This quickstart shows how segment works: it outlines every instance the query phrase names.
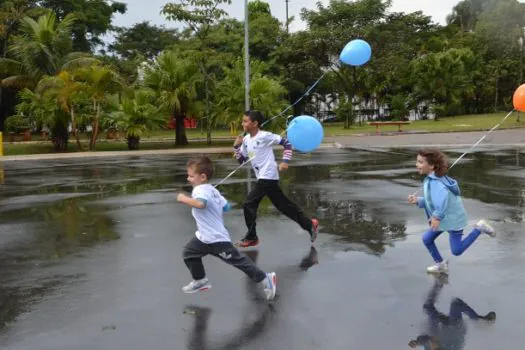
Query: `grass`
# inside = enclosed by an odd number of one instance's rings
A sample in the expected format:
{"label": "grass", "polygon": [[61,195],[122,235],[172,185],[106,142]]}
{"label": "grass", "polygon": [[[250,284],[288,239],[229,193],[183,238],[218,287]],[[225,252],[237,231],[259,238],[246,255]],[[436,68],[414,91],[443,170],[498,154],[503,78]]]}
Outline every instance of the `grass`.
{"label": "grass", "polygon": [[[438,121],[431,120],[417,121],[403,127],[403,131],[424,132],[447,132],[488,130],[500,122],[507,113],[493,113],[495,114],[473,115],[442,118]],[[140,147],[141,150],[166,149],[174,149],[174,130],[163,130],[151,133],[143,137]],[[13,155],[41,154],[54,152],[50,142],[42,143],[15,143],[4,145],[4,155]],[[360,126],[356,125],[344,130],[342,123],[330,123],[324,125],[325,136],[348,136],[360,134],[375,134],[375,126],[364,125]],[[104,140],[105,133],[103,133],[95,151],[123,151],[128,149],[125,140]],[[206,143],[200,140],[205,139],[207,135],[201,133],[199,129],[186,129],[187,134],[190,144],[178,148],[202,148],[207,147]],[[219,139],[212,143],[212,147],[230,146],[233,138],[228,130],[215,130],[212,135],[213,138],[230,138],[230,140]],[[514,114],[501,124],[500,129],[525,128],[525,122],[517,122],[517,114]],[[381,133],[398,132],[398,126],[381,126]],[[68,152],[76,152],[75,140],[71,138]],[[87,135],[82,135],[81,139],[87,150]],[[42,140],[35,135],[33,141]],[[151,142],[157,140],[159,142]]]}
{"label": "grass", "polygon": [[[11,143],[4,146],[4,155],[9,156],[21,155],[38,154],[55,153],[51,143]],[[186,146],[177,146],[175,147],[173,142],[149,142],[140,144],[140,150],[165,150],[163,149],[205,148],[209,146],[205,143],[207,142],[195,141]],[[123,142],[99,142],[96,147],[96,152],[113,151],[128,151],[127,143]],[[210,147],[225,147],[233,145],[231,141],[226,141],[220,140],[218,141],[214,141]],[[70,142],[67,153],[76,153],[76,144]],[[87,141],[83,146],[85,151],[87,151]]]}
{"label": "grass", "polygon": [[[403,131],[438,132],[476,131],[491,129],[505,117],[507,113],[492,113],[494,114],[471,115],[442,118],[438,121],[430,120],[415,121],[408,125],[403,125]],[[334,125],[330,124],[325,125],[325,136],[339,136],[361,134],[375,134],[375,126],[364,125],[362,126],[354,126],[349,129],[344,129],[340,123],[334,123]],[[508,129],[525,127],[525,116],[523,116],[523,122],[517,122],[517,114],[513,114],[505,122],[500,125],[499,129]],[[398,132],[398,126],[380,126],[381,133],[392,132]]]}

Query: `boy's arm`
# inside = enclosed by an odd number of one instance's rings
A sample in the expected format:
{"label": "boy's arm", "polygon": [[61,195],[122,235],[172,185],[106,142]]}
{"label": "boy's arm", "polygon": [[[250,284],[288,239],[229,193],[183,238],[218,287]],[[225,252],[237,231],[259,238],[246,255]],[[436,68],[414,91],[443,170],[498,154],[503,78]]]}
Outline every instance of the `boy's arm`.
{"label": "boy's arm", "polygon": [[239,163],[242,164],[248,160],[248,154],[247,147],[244,141],[239,142],[239,138],[237,139],[234,145],[234,154]]}
{"label": "boy's arm", "polygon": [[207,200],[203,198],[193,198],[186,195],[182,193],[177,194],[177,201],[179,202],[198,209],[202,209],[206,208]]}
{"label": "boy's arm", "polygon": [[291,144],[286,137],[282,137],[282,136],[276,134],[270,133],[268,136],[269,139],[268,142],[271,146],[279,144],[279,145],[283,146],[284,150],[282,160],[282,162],[287,164],[291,161],[293,153],[292,146]]}

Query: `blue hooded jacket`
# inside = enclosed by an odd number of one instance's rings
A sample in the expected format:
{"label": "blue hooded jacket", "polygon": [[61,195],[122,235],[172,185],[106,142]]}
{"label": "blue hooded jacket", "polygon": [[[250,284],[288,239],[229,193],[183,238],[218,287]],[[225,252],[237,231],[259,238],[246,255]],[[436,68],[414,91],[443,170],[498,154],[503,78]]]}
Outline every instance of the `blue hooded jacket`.
{"label": "blue hooded jacket", "polygon": [[424,208],[428,219],[434,217],[440,220],[439,231],[455,231],[463,229],[468,224],[465,210],[460,195],[460,190],[457,181],[447,176],[439,177],[432,173],[425,178],[423,183],[424,197],[418,197],[417,204],[419,208]]}

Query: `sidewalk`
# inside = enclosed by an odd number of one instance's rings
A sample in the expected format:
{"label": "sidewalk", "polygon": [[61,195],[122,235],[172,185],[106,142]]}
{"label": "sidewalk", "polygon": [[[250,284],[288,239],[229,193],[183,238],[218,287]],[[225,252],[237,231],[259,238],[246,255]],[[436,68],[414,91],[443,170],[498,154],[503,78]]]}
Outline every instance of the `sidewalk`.
{"label": "sidewalk", "polygon": [[[392,136],[344,136],[326,137],[320,148],[343,148],[369,150],[391,148],[422,148],[426,147],[447,148],[470,147],[480,139],[487,132],[455,132],[451,133],[409,134],[403,134]],[[92,158],[129,156],[160,155],[187,154],[215,154],[232,152],[232,147],[212,147],[208,148],[193,148],[158,150],[132,151],[79,152],[75,153],[57,153],[11,156],[0,157],[0,161],[35,160]],[[494,131],[477,147],[482,148],[525,148],[525,129],[512,129],[508,130]]]}

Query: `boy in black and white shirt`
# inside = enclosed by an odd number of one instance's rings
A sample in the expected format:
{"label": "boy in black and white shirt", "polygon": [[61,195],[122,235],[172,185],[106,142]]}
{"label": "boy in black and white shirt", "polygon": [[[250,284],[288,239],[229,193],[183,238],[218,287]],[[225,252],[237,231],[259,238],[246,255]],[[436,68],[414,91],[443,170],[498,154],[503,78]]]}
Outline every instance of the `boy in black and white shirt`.
{"label": "boy in black and white shirt", "polygon": [[[260,111],[246,111],[243,117],[242,126],[247,135],[238,137],[234,144],[235,155],[240,164],[250,161],[257,177],[257,183],[255,187],[249,194],[243,207],[245,219],[248,230],[246,236],[234,245],[244,248],[257,246],[259,242],[256,231],[256,221],[257,211],[260,201],[267,195],[275,207],[282,213],[299,224],[305,230],[310,234],[312,244],[315,240],[318,232],[318,220],[306,217],[302,210],[285,196],[279,186],[279,172],[288,169],[288,164],[292,156],[292,146],[287,139],[270,132],[259,130],[264,118]],[[279,144],[284,147],[283,159],[278,168],[272,147]]]}
{"label": "boy in black and white shirt", "polygon": [[192,214],[196,221],[197,227],[196,236],[185,246],[183,254],[184,261],[192,275],[193,281],[181,289],[187,294],[210,289],[211,285],[206,277],[202,259],[205,255],[213,255],[242,271],[255,282],[263,285],[267,299],[271,300],[275,297],[276,289],[276,276],[274,272],[266,273],[259,269],[249,258],[242,254],[232,245],[230,236],[223,223],[223,212],[227,211],[232,207],[227,201],[208,181],[212,176],[214,171],[212,161],[207,157],[201,157],[189,161],[187,167],[188,181],[194,186],[191,197],[181,193],[177,197],[177,201],[192,207]]}

